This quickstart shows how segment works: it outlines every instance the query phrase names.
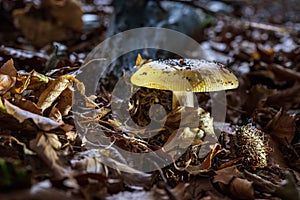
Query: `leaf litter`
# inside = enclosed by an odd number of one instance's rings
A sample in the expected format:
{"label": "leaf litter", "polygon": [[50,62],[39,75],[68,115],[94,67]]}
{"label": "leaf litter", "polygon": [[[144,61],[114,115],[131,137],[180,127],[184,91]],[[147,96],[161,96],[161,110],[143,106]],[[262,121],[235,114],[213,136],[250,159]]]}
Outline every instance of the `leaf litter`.
{"label": "leaf litter", "polygon": [[[227,106],[226,127],[222,132],[220,138],[215,138],[210,113],[211,105],[207,94],[197,94],[201,109],[188,111],[199,117],[200,124],[193,128],[188,116],[179,130],[180,114],[185,108],[179,107],[175,110],[170,109],[171,96],[169,91],[161,91],[141,89],[131,98],[129,106],[123,99],[112,102],[110,88],[102,87],[92,96],[86,96],[84,85],[71,74],[80,66],[89,46],[94,43],[97,34],[90,30],[80,40],[82,49],[76,44],[65,40],[66,33],[73,32],[75,36],[82,27],[80,6],[74,1],[46,1],[41,5],[31,5],[29,10],[15,10],[13,16],[18,28],[22,31],[26,40],[31,41],[36,48],[45,48],[41,50],[29,50],[17,43],[13,47],[0,46],[1,65],[0,72],[0,174],[0,198],[9,199],[50,199],[54,198],[75,199],[272,199],[299,199],[300,176],[299,97],[299,42],[295,29],[299,28],[299,23],[269,18],[270,21],[259,23],[254,21],[260,17],[260,7],[246,3],[235,10],[232,15],[239,15],[238,10],[245,16],[250,12],[255,12],[252,22],[230,23],[232,18],[215,16],[215,23],[206,29],[204,35],[206,41],[201,44],[207,46],[217,61],[226,63],[239,78],[239,89],[227,92]],[[125,150],[133,152],[148,152],[159,149],[165,144],[171,143],[179,136],[183,139],[190,137],[195,138],[183,156],[174,161],[168,166],[150,173],[145,173],[134,169],[114,145]],[[153,122],[165,125],[155,137],[147,138],[158,129],[136,129],[132,123],[120,120],[123,116],[113,116],[110,108],[111,102],[127,108],[134,122],[143,126]],[[88,109],[77,117],[83,126],[75,127],[74,117],[72,97],[75,91],[79,92],[85,107],[92,108],[93,112]],[[51,41],[61,40],[71,49],[80,49],[79,55],[67,51],[65,56],[59,56],[62,50],[54,49],[55,53],[51,55]],[[167,117],[163,119],[155,117],[155,113],[149,113],[149,108],[156,104],[162,104],[167,112]],[[112,6],[108,4],[89,4],[85,2],[82,7],[87,10],[92,8],[94,12],[101,12]],[[56,30],[55,38],[48,36],[41,40],[34,40],[33,36],[41,35],[45,30]],[[61,14],[72,8],[76,11],[74,21],[70,22],[66,15]],[[46,28],[41,32],[37,29],[31,29],[28,23],[33,20]],[[41,18],[33,19],[32,15],[39,15],[41,9],[48,10],[45,22]],[[131,172],[126,173],[104,165],[103,161],[111,163],[119,168]],[[93,149],[85,149],[85,143],[97,139]],[[174,153],[168,159],[172,160],[176,149],[167,149]],[[0,7],[7,13],[12,13],[7,8]],[[95,127],[84,128],[97,122]],[[201,153],[201,149],[207,152],[204,157]],[[295,25],[294,29],[289,28],[291,23]],[[263,12],[272,13],[273,9]],[[104,19],[108,13],[102,13]],[[153,160],[162,158],[158,155]]]}

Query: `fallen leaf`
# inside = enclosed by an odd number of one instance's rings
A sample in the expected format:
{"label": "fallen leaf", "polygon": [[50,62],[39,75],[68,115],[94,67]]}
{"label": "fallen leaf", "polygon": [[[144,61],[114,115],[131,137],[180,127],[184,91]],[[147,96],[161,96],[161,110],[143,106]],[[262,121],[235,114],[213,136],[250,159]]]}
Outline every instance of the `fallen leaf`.
{"label": "fallen leaf", "polygon": [[202,164],[203,169],[206,170],[211,169],[212,165],[213,159],[216,155],[222,152],[223,150],[220,144],[218,143],[216,143],[211,150],[208,155],[204,160]]}
{"label": "fallen leaf", "polygon": [[14,66],[13,60],[11,59],[4,63],[3,65],[0,69],[0,95],[4,94],[5,93],[9,90],[15,85],[16,81],[16,76],[17,72]]}
{"label": "fallen leaf", "polygon": [[189,184],[186,189],[186,195],[190,196],[189,197],[189,199],[198,199],[205,198],[206,195],[211,196],[218,197],[215,199],[220,199],[229,200],[229,198],[217,191],[210,180],[210,178],[209,177],[197,176],[193,176],[189,182]]}
{"label": "fallen leaf", "polygon": [[299,94],[300,88],[300,82],[296,82],[292,87],[282,90],[278,90],[274,93],[269,96],[266,101],[267,105],[271,106],[277,109],[281,108],[282,107],[286,110],[298,106],[300,103],[300,92]]}
{"label": "fallen leaf", "polygon": [[[272,180],[274,181],[268,180],[256,174],[251,173],[247,171],[244,172],[246,178],[252,181],[255,188],[257,190],[264,193],[268,193],[278,197],[282,199],[296,200],[299,199],[300,195],[299,184],[298,186],[294,178],[290,171],[286,170],[284,173],[284,177],[280,177],[284,179],[282,179],[275,182],[273,177]],[[274,176],[274,174],[271,175]]]}
{"label": "fallen leaf", "polygon": [[71,82],[64,76],[62,76],[56,79],[57,80],[50,81],[47,87],[41,94],[39,97],[37,104],[38,107],[42,109],[42,111],[43,111],[51,106],[53,103],[61,94],[67,87],[71,85]]}
{"label": "fallen leaf", "polygon": [[278,188],[277,188],[274,193],[277,197],[278,196],[283,199],[295,200],[299,200],[300,198],[300,188],[297,184],[292,174],[287,170],[285,172],[285,179],[280,183]]}
{"label": "fallen leaf", "polygon": [[22,109],[38,115],[42,115],[42,110],[39,108],[38,107],[34,102],[28,100],[22,99],[14,99],[13,104],[18,107]]}
{"label": "fallen leaf", "polygon": [[236,167],[237,166],[232,166],[230,167],[229,167],[215,171],[216,175],[214,177],[213,182],[216,183],[218,182],[227,185],[231,182],[233,178],[240,176],[240,173]]}
{"label": "fallen leaf", "polygon": [[232,166],[216,171],[216,174],[213,179],[213,183],[217,183],[222,191],[223,192],[228,195],[235,199],[254,199],[254,190],[251,182],[246,179],[239,178],[243,175],[237,170],[236,166]]}
{"label": "fallen leaf", "polygon": [[229,187],[231,195],[230,193],[230,197],[231,196],[235,199],[254,199],[254,189],[251,182],[246,179],[236,178],[230,183],[230,187]]}
{"label": "fallen leaf", "polygon": [[68,115],[68,114],[72,107],[72,103],[73,91],[70,89],[68,88],[66,89],[62,92],[60,96],[57,104],[57,108],[60,112],[62,116],[64,116]]}
{"label": "fallen leaf", "polygon": [[267,67],[277,76],[275,77],[281,80],[296,81],[300,81],[300,73],[294,70],[288,68],[284,68],[283,66],[275,64],[271,64],[271,65]]}
{"label": "fallen leaf", "polygon": [[268,161],[269,164],[274,165],[278,165],[283,168],[288,168],[288,166],[287,162],[284,157],[284,155],[281,151],[281,145],[275,137],[270,137],[269,141],[269,145],[272,150],[269,154]]}
{"label": "fallen leaf", "polygon": [[0,93],[1,95],[5,93],[11,88],[13,87],[14,83],[14,81],[10,76],[6,75],[0,74]]}
{"label": "fallen leaf", "polygon": [[15,92],[19,94],[28,89],[29,90],[40,90],[49,82],[49,78],[46,76],[37,72],[34,70],[33,70],[29,73],[18,73],[17,76],[17,81],[16,85]]}
{"label": "fallen leaf", "polygon": [[280,144],[284,145],[288,145],[285,143],[288,142],[288,144],[291,144],[293,138],[294,138],[296,130],[296,125],[295,118],[291,116],[287,113],[280,109],[276,114],[273,119],[269,121],[265,128],[265,130],[269,132],[271,136],[276,138]]}
{"label": "fallen leaf", "polygon": [[53,106],[50,112],[49,117],[50,118],[57,122],[64,124],[63,123],[62,116],[59,110],[54,106]]}
{"label": "fallen leaf", "polygon": [[263,178],[256,174],[249,172],[246,169],[244,172],[245,177],[252,182],[253,182],[253,187],[254,185],[255,189],[261,192],[269,193],[273,193],[276,189],[277,186],[269,180]]}
{"label": "fallen leaf", "polygon": [[58,138],[52,135],[48,134],[38,133],[35,139],[31,140],[30,143],[30,148],[34,150],[43,161],[48,165],[51,170],[53,170],[53,174],[56,179],[60,179],[64,178],[67,174],[67,171],[61,165],[57,153],[54,148],[59,147],[59,143]]}
{"label": "fallen leaf", "polygon": [[60,127],[63,124],[54,121],[49,118],[38,115],[22,109],[10,103],[9,101],[5,100],[4,101],[5,109],[7,113],[14,117],[16,119],[21,123],[25,121],[27,119],[32,119],[33,121],[37,126],[39,128],[42,130],[47,131]]}
{"label": "fallen leaf", "polygon": [[12,77],[16,77],[17,71],[14,66],[14,64],[13,59],[8,60],[5,64],[4,62],[3,66],[0,69],[0,74],[8,75],[8,76]]}

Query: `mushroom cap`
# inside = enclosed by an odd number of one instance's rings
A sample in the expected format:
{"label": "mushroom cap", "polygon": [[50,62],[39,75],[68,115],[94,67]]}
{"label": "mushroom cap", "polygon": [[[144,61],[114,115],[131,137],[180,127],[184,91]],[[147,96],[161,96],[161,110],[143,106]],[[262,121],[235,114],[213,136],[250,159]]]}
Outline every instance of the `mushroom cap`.
{"label": "mushroom cap", "polygon": [[163,90],[179,91],[184,92],[207,92],[224,90],[238,88],[238,82],[237,78],[230,70],[226,68],[222,65],[214,62],[210,62],[205,60],[191,59],[170,59],[168,60],[161,60],[149,62],[142,65],[131,77],[131,83],[138,86]]}

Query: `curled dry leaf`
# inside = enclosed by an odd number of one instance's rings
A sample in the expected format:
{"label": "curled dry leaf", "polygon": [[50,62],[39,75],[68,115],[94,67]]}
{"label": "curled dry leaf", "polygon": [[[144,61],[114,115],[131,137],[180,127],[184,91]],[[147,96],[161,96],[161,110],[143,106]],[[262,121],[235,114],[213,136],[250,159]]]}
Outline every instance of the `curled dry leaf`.
{"label": "curled dry leaf", "polygon": [[79,92],[85,99],[87,104],[89,104],[93,106],[93,107],[97,107],[97,104],[93,102],[93,100],[85,95],[85,85],[73,76],[71,75],[64,75],[54,80],[51,80],[47,86],[47,87],[40,95],[37,103],[38,107],[42,109],[42,111],[46,110],[48,108],[59,98],[58,102],[59,110],[65,112],[62,114],[66,114],[71,109],[73,92],[73,83],[75,83],[76,87]]}
{"label": "curled dry leaf", "polygon": [[221,148],[223,147],[218,143],[216,143],[211,150],[208,155],[205,159],[202,164],[202,168],[205,170],[211,169],[213,161],[213,158],[218,154],[224,151],[225,150]]}
{"label": "curled dry leaf", "polygon": [[213,182],[216,183],[218,182],[227,185],[231,182],[234,177],[236,177],[240,176],[240,173],[236,167],[237,166],[232,166],[230,167],[229,167],[219,170],[216,171],[216,175],[214,177]]}
{"label": "curled dry leaf", "polygon": [[39,128],[42,130],[47,131],[60,127],[63,124],[54,121],[49,118],[44,117],[30,112],[22,109],[10,103],[9,101],[5,100],[4,101],[5,109],[7,113],[11,115],[15,118],[21,123],[25,121],[27,119],[32,119],[33,121],[37,126]]}
{"label": "curled dry leaf", "polygon": [[22,99],[14,99],[13,104],[18,107],[22,109],[38,115],[42,115],[42,110],[39,108],[38,107],[34,102],[28,100]]}
{"label": "curled dry leaf", "polygon": [[244,179],[240,178],[241,174],[237,169],[236,166],[231,166],[233,167],[229,167],[216,171],[217,175],[214,177],[213,182],[218,184],[221,190],[226,194],[230,195],[232,198],[237,199],[254,199],[254,190],[251,182],[246,179]]}
{"label": "curled dry leaf", "polygon": [[230,183],[230,187],[229,187],[231,195],[234,199],[245,199],[249,200],[254,199],[254,190],[251,182],[246,179],[236,178]]}
{"label": "curled dry leaf", "polygon": [[299,107],[300,103],[300,79],[298,82],[293,85],[294,86],[283,90],[279,90],[275,93],[271,95],[267,98],[267,105],[278,109],[282,107],[286,110],[293,108]]}
{"label": "curled dry leaf", "polygon": [[[189,185],[186,189],[186,193],[185,195],[191,197],[187,199],[205,199],[207,196],[207,199],[225,200],[229,200],[229,198],[222,194],[218,192],[211,182],[209,177],[201,176],[193,176],[191,180],[190,182],[189,180]],[[216,198],[211,198],[214,197]]]}
{"label": "curled dry leaf", "polygon": [[289,145],[292,141],[296,132],[296,122],[294,117],[289,115],[281,109],[276,113],[276,114],[272,120],[268,123],[265,129],[269,132],[272,136],[273,137],[277,138],[279,143],[283,145],[287,145],[286,142],[287,141]]}
{"label": "curled dry leaf", "polygon": [[62,167],[59,161],[59,158],[56,151],[55,152],[55,148],[59,148],[61,144],[59,142],[57,137],[56,137],[52,134],[48,134],[38,133],[35,139],[31,140],[30,143],[30,148],[34,150],[44,162],[48,165],[51,170],[53,170],[54,176],[54,177],[58,179],[63,179],[61,178],[65,177],[67,171]]}
{"label": "curled dry leaf", "polygon": [[58,101],[57,108],[60,112],[62,116],[64,116],[68,115],[68,114],[72,107],[72,101],[73,91],[70,89],[68,88],[64,90],[61,94]]}
{"label": "curled dry leaf", "polygon": [[5,93],[11,88],[13,87],[15,81],[9,76],[8,75],[0,74],[0,93],[1,95]]}
{"label": "curled dry leaf", "polygon": [[0,69],[0,95],[4,94],[5,93],[9,90],[15,85],[16,81],[16,76],[17,72],[14,66],[13,60],[11,59],[4,63],[3,65]]}
{"label": "curled dry leaf", "polygon": [[15,92],[19,94],[26,90],[26,89],[33,90],[42,90],[40,89],[49,82],[49,78],[46,76],[37,72],[34,70],[33,70],[29,73],[24,73],[26,74],[20,73],[18,73],[17,77],[17,81],[16,85]]}
{"label": "curled dry leaf", "polygon": [[54,120],[55,121],[60,122],[58,123],[63,123],[62,116],[59,110],[54,106],[53,106],[50,112],[49,117],[50,118]]}
{"label": "curled dry leaf", "polygon": [[300,198],[299,186],[296,182],[295,179],[290,171],[286,170],[284,173],[284,177],[285,176],[283,180],[277,180],[275,184],[274,182],[274,178],[272,178],[273,182],[256,174],[251,173],[247,171],[244,172],[245,175],[247,179],[252,181],[255,188],[257,190],[261,192],[266,193],[272,194],[283,199],[296,200]]}
{"label": "curled dry leaf", "polygon": [[64,76],[62,76],[57,79],[49,82],[48,86],[47,86],[46,90],[43,91],[39,97],[37,104],[38,107],[42,109],[42,111],[43,111],[51,106],[53,103],[67,87],[71,85],[71,82]]}

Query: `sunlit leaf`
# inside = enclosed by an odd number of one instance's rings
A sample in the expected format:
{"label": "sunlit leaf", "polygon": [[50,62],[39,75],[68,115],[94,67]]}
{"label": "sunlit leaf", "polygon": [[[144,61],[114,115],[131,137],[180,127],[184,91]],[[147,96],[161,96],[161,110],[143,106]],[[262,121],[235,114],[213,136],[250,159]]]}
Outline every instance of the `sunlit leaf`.
{"label": "sunlit leaf", "polygon": [[16,85],[15,92],[20,94],[21,93],[25,90],[28,89],[33,90],[37,89],[41,89],[41,85],[45,84],[49,82],[49,78],[46,76],[37,72],[34,70],[33,70],[29,73],[22,74],[24,73],[22,73],[17,75],[17,83]]}
{"label": "sunlit leaf", "polygon": [[39,98],[37,103],[38,107],[42,109],[43,111],[51,106],[53,103],[67,87],[71,85],[71,82],[63,76],[55,80],[49,82],[48,86],[47,87],[42,93]]}

